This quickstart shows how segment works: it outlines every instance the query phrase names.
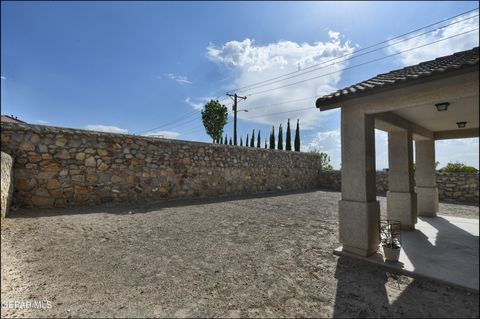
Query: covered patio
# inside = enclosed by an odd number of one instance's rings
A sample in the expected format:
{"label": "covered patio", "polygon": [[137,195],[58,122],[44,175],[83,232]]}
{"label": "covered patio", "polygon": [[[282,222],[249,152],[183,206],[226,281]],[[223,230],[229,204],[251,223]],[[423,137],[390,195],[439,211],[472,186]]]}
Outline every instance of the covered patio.
{"label": "covered patio", "polygon": [[[440,251],[433,249],[424,249],[421,254],[415,253],[422,249],[421,239],[425,238],[434,248],[438,243],[435,238],[441,237],[448,231],[440,226],[441,217],[437,217],[438,207],[438,196],[435,171],[435,140],[479,137],[479,70],[478,47],[472,49],[383,74],[322,97],[316,101],[316,107],[323,111],[341,107],[342,191],[342,196],[339,202],[339,240],[343,246],[336,252],[352,256],[372,257],[365,259],[377,262],[380,240],[380,205],[376,198],[375,175],[375,128],[388,132],[389,188],[387,195],[387,219],[400,221],[404,240],[401,256],[410,258],[394,266],[398,270],[410,270],[413,275],[418,274],[421,263],[427,263],[425,274],[463,286],[460,280],[454,280],[457,274],[468,269],[476,269],[470,281],[475,283],[473,288],[478,291],[478,221],[476,226],[477,232],[470,233],[474,241],[461,242],[457,245],[446,245],[441,253],[450,257],[437,260],[431,257]],[[466,253],[472,255],[473,259],[460,263],[464,269],[446,263],[459,262]],[[464,223],[457,224],[448,221],[469,234]],[[435,268],[449,269],[446,273]],[[443,237],[452,240],[451,235]],[[414,155],[416,167],[414,172]]]}

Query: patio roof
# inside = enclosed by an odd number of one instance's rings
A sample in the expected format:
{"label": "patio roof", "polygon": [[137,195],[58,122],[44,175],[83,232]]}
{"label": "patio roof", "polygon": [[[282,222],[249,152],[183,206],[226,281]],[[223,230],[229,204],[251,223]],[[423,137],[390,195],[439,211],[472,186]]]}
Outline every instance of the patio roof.
{"label": "patio roof", "polygon": [[415,65],[396,70],[386,73],[380,74],[368,80],[358,83],[321,97],[316,100],[316,107],[323,111],[339,107],[341,102],[348,100],[391,90],[397,89],[406,85],[419,84],[428,81],[436,80],[440,77],[452,75],[456,75],[463,72],[478,71],[479,59],[479,46],[472,49],[456,53],[447,56],[441,57]]}

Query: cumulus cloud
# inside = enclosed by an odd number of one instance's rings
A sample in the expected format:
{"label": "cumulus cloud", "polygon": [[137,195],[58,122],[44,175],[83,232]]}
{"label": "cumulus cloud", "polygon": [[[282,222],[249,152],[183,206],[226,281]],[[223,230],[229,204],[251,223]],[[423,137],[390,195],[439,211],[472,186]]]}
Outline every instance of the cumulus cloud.
{"label": "cumulus cloud", "polygon": [[[194,84],[187,78],[189,77],[174,74],[172,73],[167,73],[163,75],[170,79],[175,81],[178,83],[183,84]],[[162,77],[157,77],[157,79],[161,78]]]}
{"label": "cumulus cloud", "polygon": [[157,137],[169,139],[176,139],[179,135],[180,137],[180,133],[172,131],[153,131],[155,132],[151,132],[144,134],[144,136]]}
{"label": "cumulus cloud", "polygon": [[201,97],[193,99],[189,97],[187,97],[184,101],[195,109],[198,110],[199,110],[203,109],[204,105],[209,101],[212,99],[216,99],[212,97]]}
{"label": "cumulus cloud", "polygon": [[311,142],[307,145],[306,150],[309,151],[317,150],[321,152],[327,153],[330,157],[332,166],[337,169],[341,168],[340,167],[341,159],[341,137],[340,130],[333,130],[331,131],[317,132]]}
{"label": "cumulus cloud", "polygon": [[[434,59],[438,57],[448,55],[458,51],[467,50],[479,45],[479,30],[469,33],[440,42],[407,52],[399,54],[399,60],[404,65],[413,65],[425,61]],[[478,11],[473,13],[459,17],[449,22],[448,24],[455,23],[445,28],[429,33],[395,45],[394,44],[400,40],[393,40],[388,43],[392,45],[385,50],[390,54],[397,53],[438,40],[444,39],[463,32],[477,28],[479,24],[479,20],[478,16],[464,21],[459,21],[469,17],[477,15]]]}
{"label": "cumulus cloud", "polygon": [[460,139],[444,140],[436,141],[436,160],[440,162],[438,168],[444,167],[450,162],[460,162],[479,168],[479,152],[478,154],[479,146],[479,138],[469,138],[467,139]]}
{"label": "cumulus cloud", "polygon": [[[339,169],[341,166],[341,134],[339,129],[335,130],[321,132],[317,132],[313,139],[306,147],[306,151],[318,150],[318,151],[326,153],[330,156],[331,163],[335,169]],[[376,167],[378,171],[388,167],[388,133],[379,130],[375,130],[376,158]]]}
{"label": "cumulus cloud", "polygon": [[[286,122],[287,118],[295,119],[300,118],[302,129],[309,129],[318,124],[320,119],[326,116],[315,108],[316,97],[329,93],[335,90],[341,78],[341,69],[345,67],[347,62],[327,62],[330,60],[353,52],[353,48],[350,43],[341,41],[339,32],[329,31],[330,41],[310,43],[298,43],[290,41],[282,41],[258,46],[255,41],[247,38],[242,41],[229,41],[220,46],[210,44],[207,48],[207,58],[218,65],[223,71],[232,73],[234,80],[224,89],[231,90],[274,78],[292,72],[303,70],[313,65],[324,63],[325,68],[284,81],[237,91],[242,95],[247,95],[247,100],[242,102],[242,108],[250,110],[238,114],[238,118],[265,124],[274,125]],[[283,88],[276,87],[286,85],[315,76],[323,76],[316,79]],[[259,92],[277,88],[265,93]],[[285,103],[293,100],[297,102]],[[296,112],[299,109],[308,109]]]}
{"label": "cumulus cloud", "polygon": [[84,127],[86,130],[99,131],[103,132],[116,133],[127,134],[128,132],[128,130],[120,128],[115,126],[99,125],[88,125]]}

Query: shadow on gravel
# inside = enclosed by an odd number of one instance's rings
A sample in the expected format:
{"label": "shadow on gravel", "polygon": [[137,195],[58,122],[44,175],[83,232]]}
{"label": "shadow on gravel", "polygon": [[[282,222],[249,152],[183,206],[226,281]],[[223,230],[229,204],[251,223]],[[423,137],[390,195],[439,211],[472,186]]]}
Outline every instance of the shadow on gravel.
{"label": "shadow on gravel", "polygon": [[[337,318],[396,317],[410,317],[414,318],[429,317],[437,318],[446,317],[451,317],[452,310],[456,317],[469,317],[468,312],[463,312],[462,301],[452,296],[461,295],[472,300],[477,300],[479,294],[471,293],[464,289],[452,287],[424,279],[414,279],[405,288],[407,277],[391,273],[381,267],[359,260],[355,260],[345,257],[338,258],[335,274],[337,285],[333,317]],[[478,300],[473,306],[478,312]],[[391,294],[392,289],[397,290],[397,294]],[[390,294],[387,290],[387,284],[390,288]]]}
{"label": "shadow on gravel", "polygon": [[[390,273],[380,267],[369,264],[362,261],[355,261],[345,257],[340,257],[338,261],[335,276],[337,280],[337,287],[333,317],[337,318],[354,317],[358,318],[375,317],[422,317],[425,315],[423,310],[425,302],[419,298],[421,295],[422,284],[417,280],[412,281],[401,293],[400,282],[402,277],[396,274]],[[433,317],[445,317],[445,313],[439,308],[427,301],[429,313],[434,313]],[[400,295],[396,297],[389,296],[386,287],[388,284],[393,285],[397,285]]]}
{"label": "shadow on gravel", "polygon": [[165,208],[175,207],[194,206],[198,205],[219,203],[232,201],[282,196],[307,193],[311,193],[319,191],[319,189],[305,189],[307,190],[269,192],[253,194],[233,195],[220,196],[211,198],[173,199],[147,203],[124,204],[120,203],[116,204],[108,204],[90,207],[55,208],[45,209],[30,209],[22,208],[10,213],[9,218],[13,219],[20,218],[29,218],[46,217],[67,215],[88,214],[105,213],[119,215],[148,213],[155,211],[159,211]]}

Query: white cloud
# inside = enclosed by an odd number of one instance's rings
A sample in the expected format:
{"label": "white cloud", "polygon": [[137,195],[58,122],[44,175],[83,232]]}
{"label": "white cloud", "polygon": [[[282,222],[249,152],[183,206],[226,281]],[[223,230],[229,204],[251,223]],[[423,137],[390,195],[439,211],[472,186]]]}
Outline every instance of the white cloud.
{"label": "white cloud", "polygon": [[444,140],[436,141],[436,160],[440,162],[438,168],[444,167],[450,162],[461,162],[474,167],[479,168],[479,138],[469,138],[467,139],[460,139]]}
{"label": "white cloud", "polygon": [[49,122],[48,121],[40,120],[36,120],[36,122],[38,122],[40,124],[49,124]]}
{"label": "white cloud", "polygon": [[[340,39],[340,33],[329,31],[330,40],[325,42],[305,43],[298,43],[290,41],[284,41],[263,45],[257,45],[254,40],[246,39],[242,41],[230,41],[218,47],[212,44],[207,47],[207,58],[216,63],[225,71],[235,75],[234,80],[225,88],[230,90],[284,75],[284,74],[304,69],[310,66],[326,62],[330,60],[354,52],[349,42],[341,43]],[[242,95],[247,95],[247,100],[241,102],[241,108],[250,110],[238,114],[238,118],[265,124],[274,125],[286,122],[287,118],[295,119],[299,117],[302,124],[302,129],[309,129],[318,124],[320,119],[330,115],[325,113],[320,113],[315,107],[315,97],[330,93],[335,90],[341,78],[341,69],[345,67],[347,62],[340,62],[328,67],[284,81],[249,90],[237,91]],[[257,92],[266,90],[319,75],[326,75],[319,78],[296,85],[277,89],[264,94],[254,94]],[[293,103],[282,103],[291,100],[304,99],[308,97],[312,98]],[[304,111],[289,112],[296,109],[305,109],[310,108]],[[271,105],[275,106],[256,108],[256,106]]]}
{"label": "white cloud", "polygon": [[316,135],[312,140],[307,146],[306,149],[307,151],[316,150],[326,153],[330,156],[331,163],[335,169],[339,169],[341,161],[341,135],[339,130],[333,130],[331,131],[317,132]]}
{"label": "white cloud", "polygon": [[[440,162],[438,168],[446,166],[448,162],[461,162],[474,167],[479,168],[479,159],[478,155],[479,145],[479,138],[462,139],[442,140],[436,142],[436,160]],[[341,162],[341,134],[339,129],[330,131],[318,132],[309,144],[304,149],[302,146],[302,151],[317,150],[328,154],[331,159],[331,163],[335,169],[339,169]],[[388,133],[379,130],[375,130],[376,166],[377,171],[389,167],[388,160]]]}
{"label": "white cloud", "polygon": [[[172,80],[176,81],[177,83],[184,84],[192,84],[194,83],[189,80],[188,81],[188,77],[174,74],[172,73],[166,73],[168,74],[163,74],[167,77]],[[160,78],[162,77],[158,77],[156,78]]]}
{"label": "white cloud", "polygon": [[332,30],[328,31],[329,37],[333,40],[338,41],[340,36],[340,32],[330,31]]}
{"label": "white cloud", "polygon": [[1,80],[6,80],[6,77],[4,76],[0,76]]}
{"label": "white cloud", "polygon": [[[456,52],[470,49],[479,45],[479,35],[478,31],[469,33],[440,42],[407,52],[399,54],[399,59],[403,65],[413,65],[421,62],[430,60]],[[459,22],[459,21],[465,19],[468,15],[457,18],[448,23],[458,22],[443,29],[438,30],[412,39],[387,48],[389,54],[397,53],[408,49],[453,36],[478,27],[479,21],[478,17]],[[391,44],[398,42],[400,40],[393,40],[388,43]],[[468,16],[474,16],[478,12],[474,12]]]}
{"label": "white cloud", "polygon": [[[330,131],[317,132],[315,136],[307,146],[305,151],[313,150],[315,149],[321,152],[327,153],[330,157],[331,163],[335,169],[339,169],[341,166],[341,134],[339,129]],[[381,170],[388,167],[388,133],[379,130],[375,130],[376,160],[376,169]]]}
{"label": "white cloud", "polygon": [[204,97],[196,98],[195,100],[199,102],[195,102],[189,97],[187,97],[184,101],[195,109],[198,110],[204,109],[203,108],[206,102],[210,101],[210,100],[215,98],[211,97]]}
{"label": "white cloud", "polygon": [[146,136],[157,137],[169,139],[174,139],[181,135],[180,134],[180,133],[172,131],[153,131],[155,132],[150,132],[143,135]]}
{"label": "white cloud", "polygon": [[113,133],[118,133],[127,134],[128,132],[128,130],[120,128],[115,126],[99,125],[88,125],[84,127],[87,130],[97,131]]}

